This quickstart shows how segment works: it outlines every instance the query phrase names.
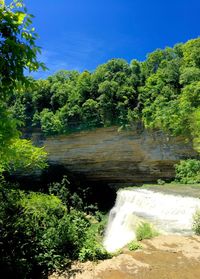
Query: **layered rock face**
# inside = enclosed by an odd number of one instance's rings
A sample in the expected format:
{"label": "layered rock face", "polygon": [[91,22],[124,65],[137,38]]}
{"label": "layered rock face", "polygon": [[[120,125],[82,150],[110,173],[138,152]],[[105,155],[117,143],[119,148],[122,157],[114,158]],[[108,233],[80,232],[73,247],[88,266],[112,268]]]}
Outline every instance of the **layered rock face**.
{"label": "layered rock face", "polygon": [[[49,163],[52,165],[62,165],[67,170],[75,174],[82,174],[89,181],[94,181],[110,183],[139,183],[155,181],[160,178],[165,179],[169,179],[174,177],[174,166],[180,159],[196,157],[197,153],[192,148],[192,144],[181,137],[170,137],[160,132],[149,132],[146,130],[118,131],[116,126],[109,128],[101,128],[91,131],[86,131],[69,135],[55,136],[44,139],[40,142],[45,148],[49,155]],[[38,140],[36,135],[35,140]]]}

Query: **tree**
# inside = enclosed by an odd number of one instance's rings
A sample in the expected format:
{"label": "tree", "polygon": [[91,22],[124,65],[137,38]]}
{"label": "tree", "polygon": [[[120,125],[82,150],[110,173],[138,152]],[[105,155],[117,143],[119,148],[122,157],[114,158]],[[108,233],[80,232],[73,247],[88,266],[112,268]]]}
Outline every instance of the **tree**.
{"label": "tree", "polygon": [[98,105],[97,101],[96,101],[92,99],[87,99],[87,101],[82,105],[83,121],[86,127],[97,127],[101,123],[99,114],[98,109]]}
{"label": "tree", "polygon": [[118,83],[114,81],[105,81],[101,83],[100,82],[98,92],[100,93],[100,97],[98,98],[99,102],[100,112],[101,118],[105,126],[107,126],[113,123],[116,119],[116,106],[115,101],[116,97],[116,93],[118,89]]}
{"label": "tree", "polygon": [[[37,53],[40,52],[40,48],[35,45],[37,35],[31,25],[32,15],[27,14],[26,8],[21,0],[16,0],[8,6],[1,0],[0,3],[0,173],[6,170],[9,170],[11,165],[13,169],[23,165],[27,167],[27,160],[29,159],[28,167],[45,167],[45,162],[44,161],[46,154],[43,150],[32,146],[29,141],[24,140],[20,140],[20,133],[18,129],[22,123],[12,117],[8,107],[8,101],[15,91],[19,93],[23,85],[28,84],[28,80],[24,74],[24,70],[35,71],[39,68],[45,68],[44,64],[37,61]],[[20,157],[20,165],[18,159]]]}
{"label": "tree", "polygon": [[[200,105],[200,86],[199,82],[200,78],[200,38],[188,41],[184,44],[177,44],[172,48],[158,49],[147,56],[146,61],[140,62],[136,60],[131,60],[130,66],[124,59],[112,59],[101,65],[93,72],[86,71],[82,72],[62,70],[44,80],[35,81],[31,89],[25,90],[23,95],[17,94],[23,90],[15,85],[15,104],[12,103],[12,113],[16,116],[17,120],[26,121],[26,125],[33,125],[41,128],[47,134],[53,134],[66,133],[91,127],[118,125],[122,127],[131,127],[136,120],[138,124],[142,122],[146,128],[159,129],[166,131],[173,135],[183,135],[193,142],[196,149],[200,149],[199,109]],[[13,131],[15,135],[16,129],[11,129],[11,121],[2,121],[3,125],[0,130],[9,130],[9,133],[3,135],[11,138]],[[19,121],[12,119],[12,126],[19,126]],[[4,114],[8,116],[8,110],[1,109],[2,116]]]}

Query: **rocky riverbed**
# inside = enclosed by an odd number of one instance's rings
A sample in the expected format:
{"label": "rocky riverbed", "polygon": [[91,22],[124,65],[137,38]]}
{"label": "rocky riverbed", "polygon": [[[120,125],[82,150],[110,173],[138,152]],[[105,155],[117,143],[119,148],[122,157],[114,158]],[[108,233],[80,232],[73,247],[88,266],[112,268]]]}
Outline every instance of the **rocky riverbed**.
{"label": "rocky riverbed", "polygon": [[197,279],[200,275],[200,236],[185,236],[170,235],[166,236],[159,236],[150,240],[143,240],[142,243],[143,249],[131,252],[128,249],[124,248],[123,253],[108,260],[100,261],[97,263],[92,262],[80,263],[74,263],[69,271],[67,271],[59,275],[57,274],[52,274],[48,279]]}

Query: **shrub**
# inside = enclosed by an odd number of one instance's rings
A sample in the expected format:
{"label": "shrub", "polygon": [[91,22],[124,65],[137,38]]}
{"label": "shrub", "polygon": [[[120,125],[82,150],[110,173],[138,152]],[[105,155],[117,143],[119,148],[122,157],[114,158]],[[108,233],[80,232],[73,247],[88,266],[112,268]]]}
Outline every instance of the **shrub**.
{"label": "shrub", "polygon": [[25,236],[26,236],[33,240],[38,246],[38,253],[36,252],[34,256],[39,265],[43,265],[50,269],[61,267],[64,258],[76,258],[79,250],[82,247],[86,232],[89,225],[89,221],[85,217],[83,213],[73,210],[67,213],[65,206],[62,203],[59,198],[39,193],[32,193],[23,198],[20,202],[23,214],[17,219],[16,227],[19,231],[23,231]]}
{"label": "shrub", "polygon": [[54,195],[58,197],[67,208],[69,211],[72,207],[73,208],[79,211],[83,211],[87,213],[88,214],[95,214],[98,208],[96,204],[90,204],[88,201],[91,194],[92,189],[88,187],[78,187],[69,181],[67,176],[65,175],[60,182],[54,182],[50,184],[49,185],[49,193]]}
{"label": "shrub", "polygon": [[200,210],[197,210],[193,217],[193,227],[192,227],[194,232],[198,235],[200,235]]}
{"label": "shrub", "polygon": [[58,197],[67,208],[70,208],[71,205],[70,200],[71,195],[70,188],[70,182],[67,177],[68,176],[63,176],[63,177],[61,182],[54,182],[49,185],[49,193]]}
{"label": "shrub", "polygon": [[142,245],[136,241],[133,241],[128,244],[128,248],[130,251],[134,251],[138,249],[141,249],[142,247]]}
{"label": "shrub", "polygon": [[200,183],[200,160],[193,159],[190,159],[186,160],[182,160],[177,164],[175,166],[175,170],[176,174],[175,179],[176,177],[176,181],[186,184],[189,184]]}
{"label": "shrub", "polygon": [[145,239],[149,239],[154,237],[158,235],[158,234],[152,227],[149,223],[143,223],[139,225],[136,230],[136,239],[139,241]]}
{"label": "shrub", "polygon": [[[46,275],[47,273],[56,269],[62,269],[73,260],[78,259],[82,261],[104,259],[112,256],[106,251],[102,245],[102,232],[107,218],[99,212],[96,212],[96,217],[91,215],[87,215],[82,211],[76,210],[79,205],[79,197],[73,199],[68,190],[68,181],[66,177],[61,184],[52,185],[51,192],[57,194],[57,196],[33,192],[26,193],[17,189],[6,188],[6,185],[0,189],[0,270],[8,274],[8,278],[20,278],[24,279],[33,278],[40,278],[41,274]],[[63,198],[64,205],[60,198]]]}
{"label": "shrub", "polygon": [[158,179],[157,182],[158,185],[164,185],[165,183],[165,181],[161,179]]}
{"label": "shrub", "polygon": [[106,259],[111,257],[111,254],[108,253],[102,245],[102,240],[99,235],[98,232],[99,228],[99,224],[93,224],[88,230],[85,240],[84,244],[79,253],[79,259],[80,261],[93,260],[99,260]]}
{"label": "shrub", "polygon": [[79,260],[83,262],[89,260],[93,261],[97,260],[101,260],[106,259],[111,257],[109,254],[102,245],[101,245],[96,241],[92,240],[91,242],[87,242],[81,249],[79,253]]}
{"label": "shrub", "polygon": [[98,221],[99,222],[98,225],[98,233],[100,237],[103,237],[105,233],[106,227],[107,229],[108,219],[108,214],[105,215],[99,212],[97,212],[95,216],[95,217]]}
{"label": "shrub", "polygon": [[52,195],[47,195],[39,193],[31,193],[27,194],[18,190],[10,190],[7,194],[7,202],[1,194],[0,226],[1,224],[0,235],[1,248],[0,255],[0,266],[1,270],[9,271],[18,278],[39,278],[39,274],[48,272],[54,269],[60,269],[70,262],[71,259],[76,259],[80,250],[82,247],[86,237],[86,233],[90,224],[83,213],[75,210],[68,212],[59,198]]}

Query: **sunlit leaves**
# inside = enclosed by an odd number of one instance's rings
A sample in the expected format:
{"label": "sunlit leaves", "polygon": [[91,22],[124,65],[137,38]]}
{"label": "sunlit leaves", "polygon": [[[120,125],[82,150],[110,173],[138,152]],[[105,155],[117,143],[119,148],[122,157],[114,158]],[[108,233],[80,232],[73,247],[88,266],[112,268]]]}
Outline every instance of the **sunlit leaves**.
{"label": "sunlit leaves", "polygon": [[200,81],[200,68],[194,67],[184,67],[181,72],[180,79],[180,84],[185,85],[187,85],[191,83],[196,81]]}
{"label": "sunlit leaves", "polygon": [[25,79],[23,73],[25,69],[32,71],[38,70],[40,67],[44,69],[44,64],[37,61],[36,57],[40,50],[40,48],[35,45],[35,41],[38,35],[33,31],[35,30],[31,27],[32,21],[32,16],[26,13],[22,1],[15,1],[9,6],[0,5],[0,32],[1,36],[0,45],[0,55],[1,59],[0,68],[0,73],[2,84],[0,84],[1,90],[4,95],[9,94],[15,87],[16,80],[23,82],[25,82]]}
{"label": "sunlit leaves", "polygon": [[40,114],[40,119],[41,127],[44,133],[48,135],[52,135],[62,133],[63,129],[63,126],[59,116],[59,113],[54,114],[53,112],[48,109],[44,109]]}
{"label": "sunlit leaves", "polygon": [[11,163],[9,166],[9,168],[14,170],[19,169],[27,171],[33,170],[37,168],[41,169],[46,167],[47,165],[45,161],[46,159],[46,152],[41,148],[34,147],[31,141],[23,139],[17,139],[12,142],[12,143],[10,147],[9,146],[10,151],[13,155],[11,159]]}
{"label": "sunlit leaves", "polygon": [[[24,112],[32,122],[33,126],[41,127],[44,134],[53,134],[66,133],[73,130],[79,130],[90,127],[108,126],[117,124],[122,127],[132,126],[133,122],[142,122],[146,128],[157,129],[163,130],[173,135],[183,135],[194,142],[196,148],[199,136],[198,127],[199,124],[197,112],[200,106],[200,39],[198,38],[183,44],[177,44],[172,48],[158,49],[150,54],[143,63],[133,59],[129,65],[124,59],[112,59],[98,67],[92,72],[85,71],[81,73],[74,71],[70,71],[62,70],[44,80],[35,81],[37,88],[33,88],[28,90],[31,101],[25,102],[20,100],[18,118],[21,119]],[[31,61],[26,63],[30,70],[37,66],[37,61],[33,65]],[[26,39],[31,41],[30,32],[23,31]],[[34,47],[32,49],[34,56],[40,50]],[[17,112],[13,104],[14,112]]]}
{"label": "sunlit leaves", "polygon": [[191,40],[190,40],[183,45],[183,57],[184,65],[188,67],[200,67],[200,38],[195,39]]}
{"label": "sunlit leaves", "polygon": [[0,7],[4,7],[5,3],[5,1],[4,0],[0,0]]}
{"label": "sunlit leaves", "polygon": [[149,55],[148,59],[143,64],[143,70],[147,78],[144,86],[140,88],[140,94],[139,99],[143,107],[142,114],[142,118],[146,127],[164,130],[174,135],[183,135],[188,138],[193,140],[195,149],[200,150],[200,132],[199,134],[200,126],[199,116],[200,100],[200,39],[191,40],[184,44],[175,46],[173,49],[158,50]]}
{"label": "sunlit leaves", "polygon": [[[0,172],[7,170],[11,170],[19,168],[28,170],[35,167],[42,168],[45,166],[46,153],[41,149],[32,146],[31,142],[19,139],[20,134],[17,129],[22,125],[22,122],[14,118],[9,109],[8,106],[10,100],[14,95],[14,91],[19,94],[23,91],[23,87],[28,85],[29,81],[24,75],[24,70],[28,69],[29,71],[36,70],[40,68],[44,68],[44,64],[37,61],[37,55],[40,49],[35,44],[35,42],[37,35],[31,27],[32,22],[31,20],[33,16],[28,14],[24,6],[23,2],[19,0],[15,0],[10,5],[6,6],[3,0],[0,3],[0,94]],[[21,111],[23,110],[23,106],[21,106]],[[21,119],[24,120],[22,115]]]}
{"label": "sunlit leaves", "polygon": [[199,109],[194,110],[194,111],[190,116],[190,126],[191,132],[193,139],[193,143],[195,148],[199,153],[200,151],[200,107],[197,108]]}
{"label": "sunlit leaves", "polygon": [[0,167],[1,171],[17,171],[15,170],[25,171],[26,173],[31,172],[35,170],[44,168],[47,166],[46,161],[46,157],[47,155],[45,151],[41,148],[40,148],[33,146],[31,141],[19,139],[16,138],[16,139],[11,140],[9,145],[7,145],[5,149],[1,149],[0,152],[1,159],[0,160]]}

